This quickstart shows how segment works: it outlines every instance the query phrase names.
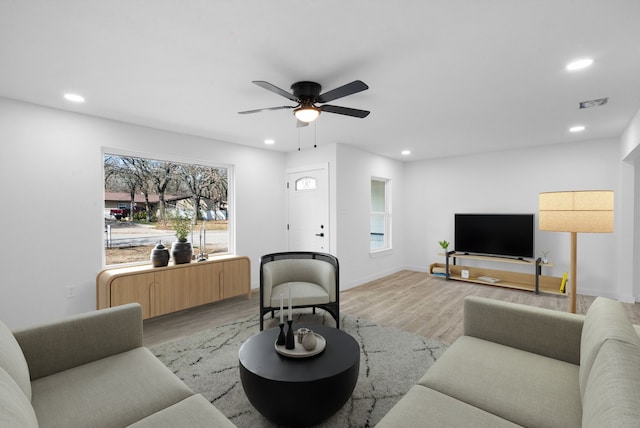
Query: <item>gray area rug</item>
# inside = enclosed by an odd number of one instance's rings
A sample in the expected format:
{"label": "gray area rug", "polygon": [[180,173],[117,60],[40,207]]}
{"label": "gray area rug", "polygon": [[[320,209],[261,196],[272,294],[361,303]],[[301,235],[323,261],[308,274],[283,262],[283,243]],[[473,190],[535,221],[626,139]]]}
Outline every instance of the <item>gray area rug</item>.
{"label": "gray area rug", "polygon": [[[348,315],[343,315],[341,319],[341,329],[355,337],[361,348],[360,375],[352,397],[339,412],[318,426],[323,427],[373,427],[389,410],[422,376],[433,363],[446,349],[446,345],[432,339],[425,338],[389,327],[379,325]],[[150,350],[193,390],[202,394],[240,428],[278,427],[255,410],[246,397],[240,381],[238,363],[238,351],[243,341],[259,331],[259,320],[257,316],[231,323],[165,344],[154,347]],[[302,322],[335,326],[334,320],[321,309],[316,314],[306,313],[294,313],[294,323]],[[265,320],[265,328],[277,327],[277,319]]]}

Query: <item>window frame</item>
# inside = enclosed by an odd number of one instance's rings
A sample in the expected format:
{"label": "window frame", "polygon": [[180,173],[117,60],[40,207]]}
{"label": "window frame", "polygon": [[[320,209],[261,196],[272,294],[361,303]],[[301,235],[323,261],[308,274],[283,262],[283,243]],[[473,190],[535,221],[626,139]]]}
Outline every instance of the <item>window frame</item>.
{"label": "window frame", "polygon": [[[235,168],[233,164],[213,162],[202,159],[196,159],[157,153],[131,151],[118,148],[108,147],[103,146],[101,150],[101,157],[100,159],[102,171],[101,192],[103,200],[101,210],[102,217],[104,217],[104,207],[105,173],[104,162],[105,156],[109,155],[125,157],[134,157],[159,161],[202,166],[214,168],[223,168],[227,170],[227,225],[228,245],[227,252],[221,253],[212,253],[214,257],[217,255],[235,254],[236,243],[235,198]],[[101,263],[103,268],[113,268],[150,264],[149,260],[124,263],[110,264],[106,264],[106,237],[104,232],[102,238]]]}
{"label": "window frame", "polygon": [[[392,199],[391,179],[382,177],[372,176],[370,180],[370,203],[369,246],[369,254],[378,254],[392,250],[392,226],[391,197]],[[380,182],[384,183],[384,211],[374,211],[373,188],[373,182]],[[374,228],[372,220],[373,216],[381,216],[383,223],[383,243],[381,247],[373,247],[373,240]]]}

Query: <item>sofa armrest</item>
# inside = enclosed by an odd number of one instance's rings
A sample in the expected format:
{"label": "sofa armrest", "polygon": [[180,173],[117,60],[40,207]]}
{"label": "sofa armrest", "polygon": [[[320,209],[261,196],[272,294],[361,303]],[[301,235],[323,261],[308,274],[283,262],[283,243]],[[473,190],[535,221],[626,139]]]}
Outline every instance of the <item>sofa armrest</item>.
{"label": "sofa armrest", "polygon": [[50,323],[13,331],[15,337],[21,347],[28,365],[31,379],[33,380],[142,346],[142,309],[139,304],[133,303],[111,308],[103,309],[74,316]]}
{"label": "sofa armrest", "polygon": [[580,364],[580,348],[582,328],[584,320],[584,316],[519,304],[495,300],[474,296],[467,296],[464,301],[464,334],[530,352],[578,365]]}

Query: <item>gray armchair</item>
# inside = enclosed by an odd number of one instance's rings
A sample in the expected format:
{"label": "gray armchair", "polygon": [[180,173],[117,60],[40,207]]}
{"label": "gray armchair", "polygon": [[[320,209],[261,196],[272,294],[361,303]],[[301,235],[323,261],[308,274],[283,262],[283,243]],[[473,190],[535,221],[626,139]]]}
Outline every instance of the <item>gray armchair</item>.
{"label": "gray armchair", "polygon": [[316,308],[320,308],[329,312],[336,322],[336,328],[339,328],[339,264],[337,258],[329,254],[313,252],[283,252],[265,255],[261,257],[260,266],[260,330],[264,329],[264,315],[270,312],[274,317],[274,311],[280,309],[280,295],[284,296],[284,305],[288,308],[288,297],[289,287],[291,287],[292,308],[301,308],[312,307],[315,314]]}

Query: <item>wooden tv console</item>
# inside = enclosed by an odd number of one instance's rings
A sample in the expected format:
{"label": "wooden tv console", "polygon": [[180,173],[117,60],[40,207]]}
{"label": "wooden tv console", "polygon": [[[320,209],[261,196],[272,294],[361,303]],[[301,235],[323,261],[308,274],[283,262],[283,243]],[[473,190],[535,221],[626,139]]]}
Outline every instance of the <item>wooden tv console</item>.
{"label": "wooden tv console", "polygon": [[244,294],[251,298],[250,277],[250,259],[244,256],[226,255],[213,257],[209,260],[155,268],[150,265],[142,265],[104,269],[96,277],[97,309],[136,302],[142,305],[144,319],[166,314]]}
{"label": "wooden tv console", "polygon": [[[434,263],[430,265],[429,273],[435,276],[444,276],[447,279],[523,290],[532,291],[537,294],[541,291],[547,293],[565,295],[560,289],[563,278],[543,275],[541,273],[541,267],[552,267],[553,263],[542,263],[538,260],[527,260],[453,253],[440,254],[447,259],[447,263]],[[456,264],[456,259],[469,259],[531,266],[533,273],[526,273],[465,266]],[[480,279],[480,277],[497,278],[499,282],[493,282]],[[446,273],[442,275],[434,274],[434,268],[438,268]],[[466,270],[470,273],[468,278],[462,278],[462,270]],[[453,264],[448,262],[448,258],[454,258]]]}

